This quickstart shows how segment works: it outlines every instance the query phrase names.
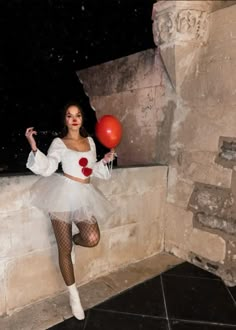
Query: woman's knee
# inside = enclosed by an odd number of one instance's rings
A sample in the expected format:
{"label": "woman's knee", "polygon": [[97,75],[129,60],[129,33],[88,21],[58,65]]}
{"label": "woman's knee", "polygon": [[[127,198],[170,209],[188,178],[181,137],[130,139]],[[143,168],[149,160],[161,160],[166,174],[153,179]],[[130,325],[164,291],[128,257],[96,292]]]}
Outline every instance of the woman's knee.
{"label": "woman's knee", "polygon": [[94,232],[91,232],[87,237],[87,242],[90,247],[94,247],[97,246],[100,240],[100,232],[98,231]]}

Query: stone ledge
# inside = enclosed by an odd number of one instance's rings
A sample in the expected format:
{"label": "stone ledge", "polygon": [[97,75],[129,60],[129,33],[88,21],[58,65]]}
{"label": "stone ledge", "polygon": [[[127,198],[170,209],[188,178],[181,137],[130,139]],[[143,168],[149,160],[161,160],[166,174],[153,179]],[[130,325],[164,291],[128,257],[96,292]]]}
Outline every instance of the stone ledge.
{"label": "stone ledge", "polygon": [[[80,296],[85,310],[90,308],[121,292],[155,276],[184,261],[182,260],[170,255],[162,253],[164,254],[157,254],[151,257],[129,265],[107,275],[96,279],[80,287]],[[72,316],[68,301],[68,296],[66,292],[53,298],[47,299],[31,305],[12,315],[7,317],[0,317],[0,329],[15,330],[44,330]]]}

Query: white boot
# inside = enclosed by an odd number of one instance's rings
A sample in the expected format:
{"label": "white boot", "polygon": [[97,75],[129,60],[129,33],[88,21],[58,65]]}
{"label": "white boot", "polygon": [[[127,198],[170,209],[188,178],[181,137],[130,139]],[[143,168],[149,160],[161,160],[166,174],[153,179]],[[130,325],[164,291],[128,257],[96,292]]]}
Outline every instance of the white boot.
{"label": "white boot", "polygon": [[85,317],[84,311],[80,301],[80,299],[78,291],[76,287],[76,285],[75,283],[67,287],[69,292],[70,298],[70,304],[72,311],[73,315],[79,320],[83,320]]}

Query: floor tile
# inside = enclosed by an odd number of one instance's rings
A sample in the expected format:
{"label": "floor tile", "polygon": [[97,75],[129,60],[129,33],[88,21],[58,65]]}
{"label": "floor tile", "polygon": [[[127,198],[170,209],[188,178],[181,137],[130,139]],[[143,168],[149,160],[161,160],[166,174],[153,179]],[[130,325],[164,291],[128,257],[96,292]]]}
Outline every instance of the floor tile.
{"label": "floor tile", "polygon": [[[236,305],[234,299],[236,299],[236,287],[232,288],[228,287],[217,277],[189,263],[184,263],[169,270],[162,274],[135,286],[86,311],[86,318],[83,322],[72,318],[52,327],[49,330],[151,330],[225,330],[236,329]],[[171,329],[169,328],[163,294],[163,289],[165,294],[165,300]]]}
{"label": "floor tile", "polygon": [[184,277],[196,277],[207,278],[216,279],[220,280],[220,278],[215,275],[196,266],[190,263],[185,262],[165,272],[165,275],[186,276]]}
{"label": "floor tile", "polygon": [[170,322],[171,326],[171,330],[231,330],[235,329],[235,327],[217,324],[201,323],[193,323],[181,321],[175,320],[177,321],[172,321]]}
{"label": "floor tile", "polygon": [[231,297],[222,281],[217,281],[209,279],[186,277],[168,276],[164,274],[162,276],[168,314],[169,318],[200,321],[221,323],[228,324],[232,324],[236,325],[236,309]]}
{"label": "floor tile", "polygon": [[227,288],[230,292],[235,303],[236,305],[236,286],[232,287],[227,287]]}
{"label": "floor tile", "polygon": [[147,317],[128,314],[122,313],[116,313],[107,311],[95,310],[91,310],[84,330],[169,330],[167,320],[151,317]]}
{"label": "floor tile", "polygon": [[160,276],[153,279],[149,280],[126,291],[120,294],[97,306],[96,305],[96,309],[124,312],[127,313],[131,313],[139,315],[166,317],[164,302],[161,285]]}

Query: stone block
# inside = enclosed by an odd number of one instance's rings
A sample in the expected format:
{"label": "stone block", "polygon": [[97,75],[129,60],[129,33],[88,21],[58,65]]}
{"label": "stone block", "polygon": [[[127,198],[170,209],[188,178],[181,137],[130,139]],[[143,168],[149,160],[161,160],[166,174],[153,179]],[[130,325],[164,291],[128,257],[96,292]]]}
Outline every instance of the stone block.
{"label": "stone block", "polygon": [[74,267],[75,271],[76,281],[78,285],[89,282],[90,280],[95,278],[109,271],[110,267],[110,261],[108,257],[109,246],[110,230],[101,233],[101,238],[99,243],[96,247],[90,248],[86,248],[78,246],[75,246],[76,262]]}
{"label": "stone block", "polygon": [[142,219],[142,222],[123,225],[112,229],[102,231],[100,244],[92,249],[76,247],[76,262],[75,269],[77,284],[80,285],[89,281],[110,271],[121,267],[131,262],[137,261],[143,258],[145,258],[161,250],[163,246],[163,239],[162,224],[160,219],[155,222],[147,221],[147,219]]}
{"label": "stone block", "polygon": [[[170,203],[166,203],[165,213],[164,217],[165,225],[165,249],[168,244],[168,250],[169,252],[172,246],[178,247],[180,250],[187,251],[189,245],[188,241],[193,227],[192,220],[192,213],[187,211],[184,209]],[[184,259],[184,256],[176,255]]]}
{"label": "stone block", "polygon": [[141,193],[134,193],[131,195],[123,194],[117,195],[116,193],[110,201],[114,207],[114,213],[108,218],[106,222],[101,229],[106,230],[127,224],[135,223],[139,223],[144,221],[149,222],[157,221],[158,218],[162,216],[163,209],[166,192],[166,187],[160,187],[162,186],[156,188],[156,191],[152,191],[152,190]]}
{"label": "stone block", "polygon": [[136,247],[138,252],[137,255],[139,260],[143,259],[156,253],[162,252],[164,249],[164,224],[160,218],[158,223],[157,221],[154,222],[146,221],[146,219],[143,219],[143,221],[139,223],[137,230],[137,247]]}
{"label": "stone block", "polygon": [[190,210],[194,213],[203,213],[207,215],[212,215],[217,216],[223,218],[230,218],[235,217],[233,207],[234,199],[230,188],[223,188],[207,184],[201,183],[195,183],[193,191],[191,197],[189,201],[188,208]]}
{"label": "stone block", "polygon": [[0,229],[0,236],[2,251],[2,257],[9,259],[29,253],[35,250],[42,249],[46,249],[50,247],[55,241],[54,236],[49,218],[46,218],[44,214],[40,211],[35,208],[31,209],[22,208],[17,212],[11,212],[1,215]]}
{"label": "stone block", "polygon": [[[231,8],[226,8],[223,10],[216,11],[210,15],[210,21],[211,27],[209,35],[209,41],[216,40],[219,42],[219,40],[225,40],[232,39],[234,36],[233,32],[235,32],[235,14],[236,10],[235,1],[216,1],[219,2],[224,3],[231,2],[234,6],[229,7]],[[228,31],[232,31],[232,33],[227,33]]]}
{"label": "stone block", "polygon": [[57,263],[57,257],[55,251],[47,249],[48,250],[37,252],[13,259],[6,264],[5,276],[6,288],[6,296],[7,312],[11,312],[13,309],[20,308],[35,301],[48,297],[57,293],[64,289],[64,285]]}
{"label": "stone block", "polygon": [[183,179],[195,182],[206,182],[210,184],[226,188],[230,188],[231,182],[232,171],[222,167],[215,163],[216,152],[200,151],[185,151],[180,153],[179,158],[181,157],[179,164],[177,168],[179,176]]}
{"label": "stone block", "polygon": [[149,49],[114,61],[110,61],[97,66],[94,66],[77,72],[79,78],[83,83],[85,89],[90,97],[97,96],[102,96],[121,92],[127,90],[141,89],[153,86],[160,85],[162,76],[164,70],[161,61],[156,61],[156,54],[154,49]]}
{"label": "stone block", "polygon": [[226,253],[226,243],[224,239],[217,235],[194,228],[189,238],[189,247],[190,251],[198,255],[213,261],[214,262],[216,262],[223,263]]}
{"label": "stone block", "polygon": [[11,212],[18,211],[22,208],[29,208],[29,189],[32,184],[39,178],[34,175],[30,176],[24,176],[6,177],[2,177],[0,181],[0,192],[1,190],[0,199],[0,214],[3,214],[7,212]]}
{"label": "stone block", "polygon": [[176,167],[172,166],[169,169],[167,198],[167,202],[175,204],[176,206],[185,208],[191,195],[192,191],[193,184],[191,180],[188,180],[179,176],[178,170]]}
{"label": "stone block", "polygon": [[222,135],[219,139],[219,148],[217,156],[215,160],[215,162],[219,164],[223,167],[233,169],[234,166],[236,166],[236,138],[232,137],[222,137]]}
{"label": "stone block", "polygon": [[168,269],[182,262],[182,260],[170,255],[166,254],[158,254],[134,263],[129,265],[124,268],[121,268],[116,271],[106,275],[102,278],[109,288],[111,288],[117,293],[129,288],[148,279],[158,275],[162,273]]}
{"label": "stone block", "polygon": [[233,218],[226,219],[219,217],[215,215],[209,215],[202,213],[197,213],[194,217],[194,223],[195,221],[198,223],[209,230],[211,229],[215,229],[221,231],[219,232],[221,236],[226,233],[226,234],[235,235],[236,233],[236,219],[231,219]]}
{"label": "stone block", "polygon": [[139,259],[138,251],[137,249],[140,244],[137,233],[138,229],[138,224],[130,224],[120,227],[116,228],[110,231],[109,239],[108,244],[108,249],[107,258],[109,261],[110,269],[116,269],[131,262],[133,262]]}
{"label": "stone block", "polygon": [[138,167],[126,168],[125,171],[121,168],[118,168],[113,170],[111,179],[108,181],[102,181],[97,179],[93,179],[93,181],[96,185],[105,195],[109,199],[113,198],[112,197],[121,195],[130,196],[137,194],[143,194],[146,192],[154,191],[162,187],[166,187],[167,178],[167,174],[168,166],[160,166],[150,166]]}

